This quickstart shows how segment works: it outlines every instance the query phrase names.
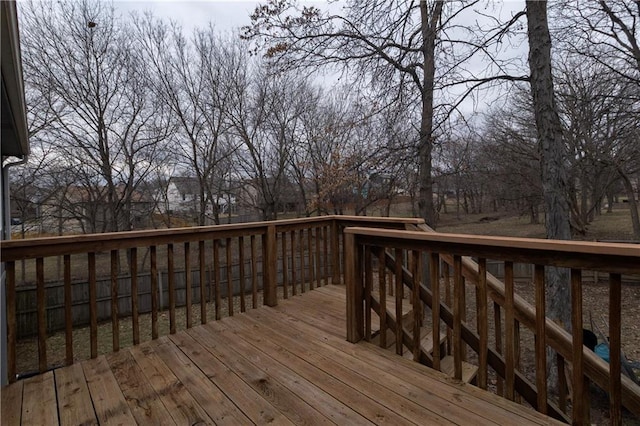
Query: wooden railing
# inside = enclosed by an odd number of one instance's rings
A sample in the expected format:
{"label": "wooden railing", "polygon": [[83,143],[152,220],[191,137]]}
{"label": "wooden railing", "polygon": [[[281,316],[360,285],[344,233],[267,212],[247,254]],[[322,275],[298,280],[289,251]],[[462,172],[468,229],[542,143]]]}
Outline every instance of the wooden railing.
{"label": "wooden railing", "polygon": [[[449,343],[444,350],[453,356],[455,379],[462,379],[463,362],[474,362],[478,368],[476,380],[478,387],[488,389],[489,376],[494,378],[494,391],[511,400],[524,400],[540,412],[578,424],[589,423],[590,384],[594,384],[608,393],[611,424],[621,424],[623,406],[638,417],[640,413],[640,387],[621,373],[621,333],[622,329],[621,274],[640,274],[640,247],[632,245],[471,236],[435,233],[423,225],[409,226],[409,231],[392,231],[358,227],[345,229],[345,242],[347,298],[347,335],[350,342],[373,339],[372,312],[378,315],[380,337],[385,338],[388,328],[396,334],[396,353],[403,354],[403,347],[411,351],[414,360],[439,369],[442,347],[434,343],[431,353],[421,347],[421,324],[430,323],[434,342],[440,342],[444,332]],[[581,276],[584,270],[609,273],[608,299],[600,303],[608,302],[608,333],[611,360],[608,364],[583,345],[582,325],[586,323],[582,302],[583,292]],[[545,271],[550,267],[570,268],[571,306],[571,328],[578,331],[571,334],[545,316]],[[531,284],[534,300],[530,304],[515,292],[512,269],[515,262],[533,264],[535,273]],[[559,389],[547,388],[547,349],[557,358]],[[505,269],[504,283],[486,272],[487,259],[503,261]],[[412,303],[409,326],[403,323],[403,303]],[[528,348],[524,342],[525,332],[534,340]],[[529,355],[532,359],[528,369],[522,364]],[[475,294],[475,301],[466,295],[471,289]],[[430,315],[423,315],[423,306],[430,308]],[[470,310],[475,310],[476,316],[466,316]],[[567,390],[573,394],[569,404]],[[570,376],[569,384],[565,380],[565,375]],[[386,300],[393,293],[391,302]]]}
{"label": "wooden railing", "polygon": [[[11,383],[24,373],[41,372],[59,365],[68,365],[84,357],[96,358],[98,354],[118,350],[125,345],[134,344],[191,326],[198,320],[204,324],[212,317],[216,319],[263,304],[275,307],[279,297],[285,298],[342,279],[342,228],[354,225],[402,229],[408,224],[419,224],[421,220],[339,216],[324,216],[310,218],[242,224],[87,235],[7,241],[2,244],[1,259],[5,267],[7,335],[7,377]],[[18,336],[17,314],[26,302],[21,299],[18,307],[17,290],[27,286],[35,287],[35,299],[31,308],[35,313],[34,338]],[[52,307],[55,303],[63,313],[63,334],[53,344]],[[37,352],[37,366],[28,364],[19,353]],[[56,289],[61,289],[60,302],[52,303],[56,296]],[[82,320],[84,310],[88,311],[86,320]],[[80,353],[86,347],[87,356]],[[101,280],[106,286],[97,286]]]}

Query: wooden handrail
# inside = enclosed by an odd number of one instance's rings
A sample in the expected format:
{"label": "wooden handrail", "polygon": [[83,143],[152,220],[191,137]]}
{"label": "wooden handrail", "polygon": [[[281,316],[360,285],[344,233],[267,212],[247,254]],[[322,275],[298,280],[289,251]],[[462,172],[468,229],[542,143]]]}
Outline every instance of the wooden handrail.
{"label": "wooden handrail", "polygon": [[[414,259],[419,252],[435,253],[447,264],[453,266],[457,296],[453,308],[440,300],[437,308],[441,318],[453,332],[455,373],[459,376],[460,361],[463,357],[459,342],[463,341],[478,353],[481,347],[488,352],[488,357],[483,353],[479,354],[504,380],[505,396],[513,400],[515,388],[532,406],[563,419],[564,415],[552,402],[542,403],[547,398],[545,374],[537,374],[536,386],[528,382],[517,369],[519,324],[526,326],[537,336],[536,352],[545,352],[547,345],[558,353],[562,361],[571,362],[573,374],[571,381],[574,394],[572,418],[575,423],[588,422],[586,400],[589,388],[584,376],[611,394],[611,417],[615,423],[620,417],[620,406],[624,406],[636,415],[640,415],[640,387],[628,378],[620,375],[619,359],[620,347],[620,286],[620,274],[640,274],[640,247],[628,244],[579,242],[444,234],[434,232],[423,224],[407,226],[413,230],[403,231],[354,227],[345,229],[345,237],[355,255],[349,260],[362,265],[349,267],[350,271],[373,267],[362,260],[361,249],[384,248],[396,251],[395,262],[388,253],[385,262],[389,272],[397,271],[398,257],[406,250]],[[574,328],[582,329],[581,273],[583,269],[610,272],[610,304],[613,309],[610,319],[611,346],[611,356],[618,358],[609,365],[583,346],[581,333],[570,334],[557,324],[544,316],[544,266],[571,267],[572,302],[573,310],[579,317],[573,318]],[[457,306],[465,292],[460,290],[461,281],[460,276],[479,288],[486,284],[486,296],[506,313],[504,351],[495,352],[481,341],[481,337],[467,326]],[[513,274],[510,266],[514,262],[533,263],[536,267],[535,281],[537,298],[543,309],[536,309],[513,292]],[[360,306],[359,301],[361,276],[352,272],[347,278],[349,304],[357,303],[347,310],[353,317],[349,322],[348,337],[351,342],[359,340],[362,334]],[[508,287],[486,271],[486,258],[504,260]],[[400,341],[415,353],[416,349],[413,343],[418,338],[403,329]],[[404,269],[400,281],[410,289],[415,289],[413,275],[409,269]],[[421,300],[433,308],[433,293],[421,284],[420,289]],[[545,356],[536,356],[537,369],[543,368]],[[379,306],[375,300],[371,304],[380,315]],[[479,257],[481,263],[476,263],[469,256]]]}
{"label": "wooden handrail", "polygon": [[[35,260],[37,272],[35,279],[37,298],[35,313],[37,320],[38,368],[41,372],[51,367],[52,356],[47,354],[47,335],[50,330],[47,289],[52,259],[64,259],[64,278],[57,277],[64,287],[64,301],[58,302],[63,306],[65,339],[64,363],[74,363],[73,343],[74,335],[73,288],[78,282],[78,274],[87,295],[88,317],[90,357],[95,358],[104,348],[98,348],[99,325],[103,320],[111,323],[111,348],[116,352],[123,344],[120,338],[121,294],[131,301],[124,314],[132,317],[132,344],[141,342],[139,316],[141,312],[138,296],[140,276],[148,276],[146,300],[150,298],[151,338],[156,339],[161,333],[159,312],[164,306],[162,298],[167,295],[170,334],[177,331],[177,291],[185,291],[186,327],[192,327],[192,288],[197,280],[200,289],[195,295],[201,302],[200,316],[202,324],[208,321],[206,301],[215,305],[214,319],[221,319],[223,307],[230,316],[234,314],[233,293],[239,291],[240,311],[247,309],[246,293],[251,295],[251,307],[256,308],[258,289],[262,288],[264,305],[273,306],[277,304],[279,286],[283,286],[283,297],[313,289],[330,279],[335,283],[341,282],[343,257],[342,228],[355,225],[399,229],[424,223],[421,219],[364,217],[334,215],[284,220],[211,226],[38,238],[3,242],[0,259],[6,266],[8,379],[13,382],[18,374],[16,346],[18,340],[16,291],[26,284],[16,276],[16,262]],[[104,253],[110,257],[105,267],[106,288],[98,292],[98,283],[104,278],[96,272]],[[184,274],[184,290],[178,289],[176,278],[177,273]],[[122,290],[122,274],[129,279],[129,288]],[[108,313],[98,313],[102,303],[109,303]],[[123,272],[120,257],[125,249],[127,261]],[[143,259],[147,264],[147,273],[137,267]],[[252,270],[245,276],[245,261]],[[197,270],[198,278],[193,281],[191,273]],[[231,281],[239,281],[238,289],[234,289]],[[291,241],[291,250],[287,250],[287,238]],[[224,307],[222,301],[225,291],[227,300]],[[147,254],[141,255],[139,248],[146,250]],[[166,283],[159,275],[166,273]],[[205,285],[210,287],[209,295],[205,290]],[[250,278],[250,289],[245,285]],[[227,274],[220,274],[224,267]],[[232,269],[238,272],[235,278]]]}

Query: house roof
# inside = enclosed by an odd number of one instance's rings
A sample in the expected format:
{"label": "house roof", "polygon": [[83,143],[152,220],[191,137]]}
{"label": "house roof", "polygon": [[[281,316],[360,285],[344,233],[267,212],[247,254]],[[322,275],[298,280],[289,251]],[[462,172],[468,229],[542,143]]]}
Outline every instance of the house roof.
{"label": "house roof", "polygon": [[174,176],[170,178],[170,183],[173,183],[181,194],[199,194],[200,183],[196,177],[176,177]]}
{"label": "house roof", "polygon": [[29,153],[25,100],[18,26],[17,11],[15,1],[0,1],[0,16],[1,20],[0,49],[2,82],[1,87],[1,123],[2,127],[1,140],[1,146],[2,156],[13,156],[22,157]]}

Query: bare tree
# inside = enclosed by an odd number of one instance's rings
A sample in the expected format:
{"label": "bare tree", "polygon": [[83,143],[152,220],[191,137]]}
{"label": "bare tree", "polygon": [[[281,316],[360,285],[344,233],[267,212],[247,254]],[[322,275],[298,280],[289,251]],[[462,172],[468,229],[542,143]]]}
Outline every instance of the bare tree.
{"label": "bare tree", "polygon": [[[435,210],[433,200],[432,151],[439,127],[469,94],[471,90],[485,82],[515,78],[499,72],[490,77],[479,77],[463,67],[470,59],[488,52],[486,46],[497,39],[503,30],[491,31],[475,37],[469,26],[462,24],[464,12],[472,10],[477,1],[447,2],[442,0],[426,1],[396,1],[348,2],[341,14],[325,13],[314,7],[298,8],[296,2],[271,0],[257,7],[252,17],[252,25],[245,28],[244,37],[257,41],[259,48],[265,47],[267,57],[274,58],[283,69],[332,65],[356,76],[356,79],[390,94],[391,102],[402,101],[407,97],[416,104],[419,118],[415,150],[419,160],[419,213],[429,225],[435,226]],[[462,95],[447,101],[443,93],[461,83]],[[446,30],[455,25],[464,35],[450,36]],[[443,61],[443,67],[437,67],[437,61]],[[436,94],[441,98],[436,103]]]}
{"label": "bare tree", "polygon": [[236,147],[229,133],[230,126],[226,115],[231,97],[226,90],[223,80],[231,77],[234,69],[243,66],[237,41],[231,36],[220,35],[211,25],[204,29],[196,29],[190,39],[184,36],[182,28],[157,19],[150,13],[142,17],[134,16],[133,20],[138,31],[138,36],[145,51],[147,62],[152,70],[154,91],[170,108],[178,129],[174,141],[176,158],[182,166],[183,174],[195,177],[198,183],[197,221],[200,226],[211,220],[216,224],[220,224],[220,203],[228,186],[228,163]]}
{"label": "bare tree", "polygon": [[27,87],[46,100],[47,128],[40,131],[50,133],[49,141],[55,148],[63,165],[74,169],[78,185],[82,187],[82,203],[96,209],[87,224],[89,231],[115,231],[130,228],[132,222],[131,213],[137,187],[150,173],[162,152],[158,145],[167,135],[167,116],[164,104],[148,95],[145,69],[131,35],[109,5],[101,2],[86,0],[72,3],[50,3],[32,2],[24,3],[22,8],[23,36],[23,55]]}
{"label": "bare tree", "polygon": [[557,14],[559,18],[557,26],[557,38],[563,42],[565,49],[586,57],[604,67],[614,74],[638,84],[640,83],[640,0],[604,0],[590,1],[566,0],[556,5]]}

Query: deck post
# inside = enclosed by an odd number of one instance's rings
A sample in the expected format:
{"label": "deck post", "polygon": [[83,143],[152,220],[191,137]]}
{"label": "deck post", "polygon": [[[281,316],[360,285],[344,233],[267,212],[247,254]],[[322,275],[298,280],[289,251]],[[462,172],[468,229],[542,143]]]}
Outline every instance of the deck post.
{"label": "deck post", "polygon": [[276,228],[274,224],[270,224],[267,228],[267,231],[263,239],[263,287],[264,305],[272,307],[277,306],[277,239]]}
{"label": "deck post", "polygon": [[332,284],[336,285],[340,284],[340,258],[339,227],[337,219],[333,219],[331,223],[331,244],[332,266]]}
{"label": "deck post", "polygon": [[345,245],[344,249],[345,263],[345,271],[347,322],[347,340],[352,343],[356,343],[362,339],[364,335],[364,330],[363,323],[364,319],[363,298],[363,284],[360,264],[361,260],[360,252],[355,244],[355,235],[345,232]]}

